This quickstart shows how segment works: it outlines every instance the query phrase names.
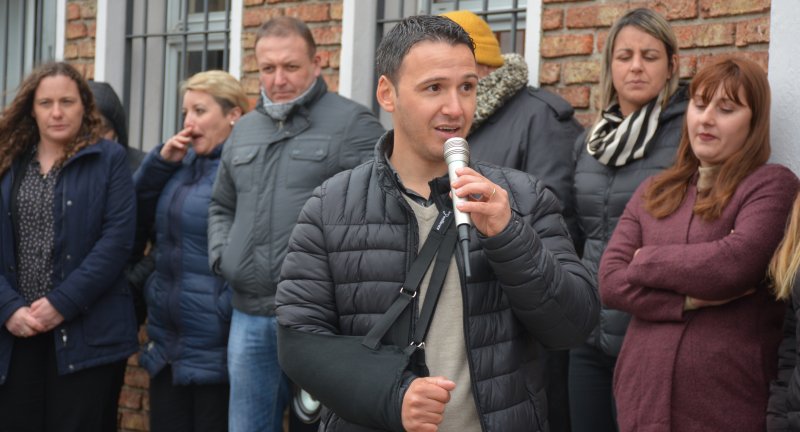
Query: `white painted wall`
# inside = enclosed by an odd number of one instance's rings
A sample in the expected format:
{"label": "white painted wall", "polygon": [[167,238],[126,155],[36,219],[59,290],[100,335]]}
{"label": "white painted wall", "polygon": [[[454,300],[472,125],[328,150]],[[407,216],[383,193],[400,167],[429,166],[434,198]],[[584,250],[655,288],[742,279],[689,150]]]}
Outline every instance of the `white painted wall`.
{"label": "white painted wall", "polygon": [[377,2],[360,0],[343,0],[342,32],[338,94],[371,108],[375,90],[374,75],[374,59],[376,32],[375,18],[377,14]]}
{"label": "white painted wall", "polygon": [[769,55],[769,78],[772,96],[771,119],[771,129],[772,161],[788,166],[796,173],[800,174],[800,80],[797,75],[800,70],[800,45],[798,41],[800,34],[800,9],[796,0],[772,0]]}

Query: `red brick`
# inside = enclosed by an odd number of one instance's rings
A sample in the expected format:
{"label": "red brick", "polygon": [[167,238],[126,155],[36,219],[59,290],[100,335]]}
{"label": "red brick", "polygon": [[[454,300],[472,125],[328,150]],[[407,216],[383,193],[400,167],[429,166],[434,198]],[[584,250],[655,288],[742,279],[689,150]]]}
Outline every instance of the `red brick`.
{"label": "red brick", "polygon": [[736,51],[723,54],[707,54],[698,57],[698,70],[701,69],[713,60],[725,54],[734,55],[737,57],[742,57],[753,61],[760,65],[766,73],[768,70],[768,51]]}
{"label": "red brick", "polygon": [[763,17],[761,18],[753,19],[746,21],[736,23],[736,45],[740,47],[756,43],[768,43],[770,39],[770,21],[769,17]]}
{"label": "red brick", "polygon": [[337,69],[340,67],[340,61],[341,49],[336,48],[338,49],[334,49],[330,50],[330,60],[329,60],[331,69],[332,68]]}
{"label": "red brick", "polygon": [[79,48],[79,56],[82,58],[86,58],[93,59],[95,55],[95,44],[93,40],[85,40],[80,43]]}
{"label": "red brick", "polygon": [[596,52],[599,53],[603,53],[604,47],[605,47],[605,43],[608,37],[609,31],[597,31],[596,34]]}
{"label": "red brick", "polygon": [[330,5],[330,18],[333,20],[341,21],[342,20],[343,12],[343,4],[340,2],[336,3],[334,3]]}
{"label": "red brick", "polygon": [[570,35],[548,36],[543,37],[541,49],[541,56],[545,58],[551,58],[572,55],[584,55],[592,53],[593,45],[593,36],[590,34],[583,34],[579,35]]}
{"label": "red brick", "polygon": [[549,8],[545,8],[542,15],[542,29],[546,31],[551,30],[561,29],[563,26],[563,10],[559,9]]}
{"label": "red brick", "polygon": [[142,409],[148,412],[150,411],[150,403],[149,392],[144,392],[142,398]]}
{"label": "red brick", "polygon": [[94,78],[94,62],[86,64],[83,70],[83,75],[86,80],[93,80]]}
{"label": "red brick", "polygon": [[751,13],[764,12],[770,10],[771,0],[700,0],[700,8],[703,17],[713,17],[739,15]]}
{"label": "red brick", "polygon": [[124,412],[121,419],[120,424],[120,428],[136,431],[145,431],[149,430],[149,422],[148,418],[145,414],[133,412]]}
{"label": "red brick", "polygon": [[596,113],[586,112],[582,112],[580,113],[576,113],[575,116],[576,120],[586,129],[587,129],[593,124],[596,117]]}
{"label": "red brick", "polygon": [[342,31],[341,26],[327,26],[325,27],[317,27],[311,29],[315,42],[319,45],[341,44]]}
{"label": "red brick", "polygon": [[126,385],[139,388],[147,388],[149,384],[149,377],[147,373],[144,369],[136,367],[138,368],[128,368],[125,377],[124,381]]}
{"label": "red brick", "polygon": [[562,82],[565,84],[590,83],[599,82],[601,67],[600,62],[596,61],[577,61],[575,62],[565,62],[563,67],[562,78]]}
{"label": "red brick", "polygon": [[330,17],[329,12],[329,4],[301,4],[294,7],[287,7],[285,11],[285,15],[294,17],[308,23],[313,22],[319,22],[328,21]]}
{"label": "red brick", "polygon": [[697,57],[693,55],[683,54],[679,54],[679,77],[682,79],[687,79],[692,77],[696,74],[697,70]]}
{"label": "red brick", "polygon": [[299,0],[267,0],[267,3],[271,4],[282,3],[288,3],[297,1]]}
{"label": "red brick", "polygon": [[66,30],[66,39],[70,40],[72,39],[76,39],[84,37],[87,35],[87,27],[82,23],[68,23]]}
{"label": "red brick", "polygon": [[258,72],[258,67],[257,60],[254,54],[251,53],[244,56],[242,60],[242,72]]}
{"label": "red brick", "polygon": [[717,46],[732,45],[735,41],[735,23],[715,23],[713,24],[702,24],[679,26],[673,27],[677,36],[680,48],[709,47]]}
{"label": "red brick", "polygon": [[96,21],[90,21],[87,27],[87,36],[94,38],[96,37]]}
{"label": "red brick", "polygon": [[265,8],[261,9],[257,8],[250,8],[245,10],[243,16],[243,27],[257,27],[272,18],[283,15],[283,9],[281,8],[271,7],[273,8]]}
{"label": "red brick", "polygon": [[627,4],[618,4],[598,5],[582,7],[576,7],[567,9],[566,20],[566,28],[584,28],[607,27],[611,26],[617,19],[630,9],[631,5]]}
{"label": "red brick", "polygon": [[338,71],[329,71],[331,72],[325,71],[327,72],[323,72],[322,76],[326,83],[328,88],[328,92],[338,92],[339,78]]}
{"label": "red brick", "polygon": [[649,8],[654,10],[665,16],[668,20],[687,19],[697,18],[698,15],[697,0],[651,0],[648,5]]}
{"label": "red brick", "polygon": [[326,50],[317,50],[317,54],[320,60],[320,67],[324,69],[329,67],[330,52]]}
{"label": "red brick", "polygon": [[264,0],[244,0],[244,5],[245,7],[249,6],[258,5],[262,5],[264,2]]}
{"label": "red brick", "polygon": [[129,367],[132,366],[134,367],[139,365],[139,354],[137,353],[130,356],[127,361],[127,364]]}
{"label": "red brick", "polygon": [[255,45],[256,33],[251,31],[249,32],[242,32],[241,40],[242,44],[242,48],[245,50],[249,50],[254,48]]}
{"label": "red brick", "polygon": [[572,3],[590,1],[592,0],[543,0],[544,5],[545,4],[560,3]]}
{"label": "red brick", "polygon": [[120,407],[132,409],[137,410],[141,409],[142,401],[142,391],[136,391],[129,388],[123,388],[120,395],[119,403]]}
{"label": "red brick", "polygon": [[259,100],[259,97],[254,97],[248,97],[248,105],[250,110],[256,109],[255,108]]}
{"label": "red brick", "polygon": [[543,62],[540,72],[539,80],[541,84],[554,84],[559,82],[560,78],[561,64],[553,62]]}
{"label": "red brick", "polygon": [[245,77],[241,79],[241,82],[246,94],[250,95],[259,96],[260,83],[257,77],[248,76],[250,77]]}
{"label": "red brick", "polygon": [[554,91],[568,101],[574,108],[589,108],[590,104],[590,89],[586,86],[569,86],[571,87],[546,88],[549,90]]}
{"label": "red brick", "polygon": [[66,17],[67,21],[69,21],[76,20],[80,18],[80,5],[75,3],[69,3],[66,8]]}
{"label": "red brick", "polygon": [[96,3],[88,2],[81,6],[81,17],[84,19],[94,19],[96,16]]}
{"label": "red brick", "polygon": [[78,57],[78,44],[73,42],[65,43],[64,54],[64,59],[68,60],[77,59]]}

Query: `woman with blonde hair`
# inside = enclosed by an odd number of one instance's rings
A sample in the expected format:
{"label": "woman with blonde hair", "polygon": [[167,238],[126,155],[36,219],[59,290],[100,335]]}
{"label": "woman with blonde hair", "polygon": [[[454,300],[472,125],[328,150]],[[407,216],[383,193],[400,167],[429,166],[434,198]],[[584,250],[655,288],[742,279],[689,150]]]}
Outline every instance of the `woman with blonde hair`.
{"label": "woman with blonde hair", "polygon": [[62,62],[40,66],[24,80],[13,101],[0,116],[0,322],[5,323],[0,330],[0,430],[88,432],[108,430],[103,419],[115,418],[120,387],[115,385],[137,343],[133,303],[123,270],[132,250],[135,230],[135,197],[124,149],[119,145],[101,138],[100,123],[91,90],[77,69]]}
{"label": "woman with blonde hair", "polygon": [[[584,265],[595,275],[603,252],[627,201],[643,180],[670,166],[673,162],[680,138],[681,126],[687,103],[686,88],[678,84],[678,42],[669,24],[660,14],[647,9],[634,9],[622,16],[611,28],[604,49],[600,88],[602,109],[595,123],[575,141],[576,163],[574,177],[574,207],[580,231],[574,240]],[[570,351],[569,368],[569,398],[573,432],[612,432],[616,430],[614,401],[611,388],[614,367],[629,319],[629,314],[603,306],[600,322],[584,345]]]}
{"label": "woman with blonde hair", "polygon": [[208,265],[207,229],[208,207],[223,145],[237,121],[250,106],[239,82],[223,70],[196,73],[182,85],[184,128],[148,154],[134,177],[138,199],[139,222],[148,230],[154,226],[156,237],[154,253],[156,268],[145,287],[148,316],[147,326],[148,342],[143,346],[140,362],[151,376],[150,387],[151,431],[226,431],[228,424],[228,398],[227,343],[231,316],[230,287],[221,277],[213,275]]}
{"label": "woman with blonde hair", "polygon": [[800,193],[794,200],[792,212],[786,227],[784,237],[770,263],[769,274],[776,298],[788,303],[784,323],[784,336],[778,351],[778,377],[770,386],[770,396],[767,412],[767,430],[771,432],[786,431],[800,431],[800,363],[797,356],[800,349],[798,343],[800,304],[800,279],[797,274],[800,270]]}
{"label": "woman with blonde hair", "polygon": [[786,167],[767,163],[770,154],[769,131],[770,93],[766,74],[757,63],[742,58],[726,57],[712,62],[697,73],[690,87],[691,98],[676,162],[672,167],[642,184],[627,205],[601,261],[598,278],[603,303],[632,315],[615,370],[614,389],[620,431],[764,430],[770,379],[775,378],[784,307],[769,291],[764,281],[768,263],[778,244],[798,185],[797,177]]}

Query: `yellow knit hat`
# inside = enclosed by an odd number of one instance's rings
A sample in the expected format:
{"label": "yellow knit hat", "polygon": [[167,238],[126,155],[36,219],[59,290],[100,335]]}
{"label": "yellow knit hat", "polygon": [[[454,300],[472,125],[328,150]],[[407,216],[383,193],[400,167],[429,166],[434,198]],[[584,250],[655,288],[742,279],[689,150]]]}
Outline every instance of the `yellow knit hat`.
{"label": "yellow knit hat", "polygon": [[477,63],[498,68],[504,64],[499,44],[494,34],[488,24],[481,18],[473,12],[466,10],[460,10],[445,13],[441,15],[452,20],[461,26],[469,35],[472,38],[475,45],[475,55]]}

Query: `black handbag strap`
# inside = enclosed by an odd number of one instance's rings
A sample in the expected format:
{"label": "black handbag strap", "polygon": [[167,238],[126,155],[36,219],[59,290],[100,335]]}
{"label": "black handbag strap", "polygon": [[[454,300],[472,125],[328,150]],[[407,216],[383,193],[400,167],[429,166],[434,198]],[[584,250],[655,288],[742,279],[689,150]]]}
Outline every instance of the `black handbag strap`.
{"label": "black handbag strap", "polygon": [[[455,245],[456,232],[453,228],[453,215],[451,210],[444,210],[439,213],[434,225],[416,259],[412,264],[404,282],[400,289],[398,297],[364,338],[362,344],[368,348],[376,351],[380,346],[380,342],[383,337],[416,295],[422,280],[431,264],[444,244],[446,238],[452,237]],[[434,302],[438,299],[441,283],[437,287],[433,284],[436,273],[436,265],[429,284],[429,292],[426,296],[426,300],[423,311],[428,304],[431,297]],[[452,246],[446,258],[448,266],[454,247]],[[439,276],[443,284],[444,275]],[[427,332],[428,322],[425,326]],[[447,268],[443,271],[446,275]],[[438,256],[444,256],[441,252]],[[445,258],[439,258],[437,262]],[[432,315],[432,310],[428,312]]]}

